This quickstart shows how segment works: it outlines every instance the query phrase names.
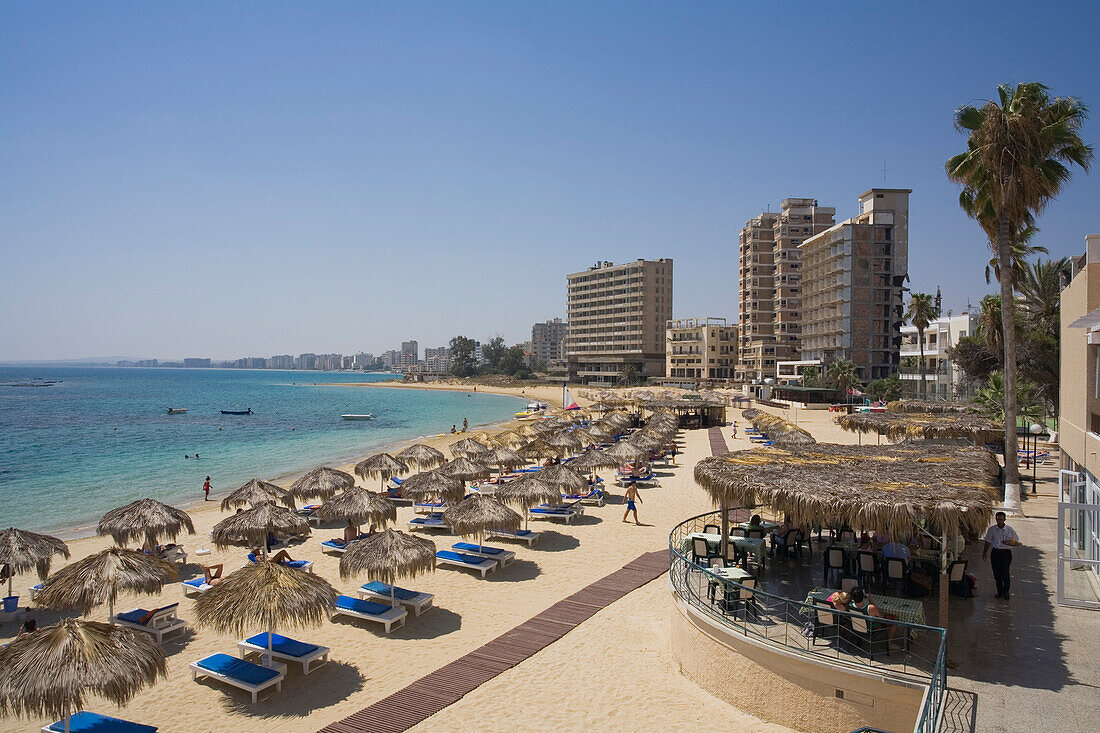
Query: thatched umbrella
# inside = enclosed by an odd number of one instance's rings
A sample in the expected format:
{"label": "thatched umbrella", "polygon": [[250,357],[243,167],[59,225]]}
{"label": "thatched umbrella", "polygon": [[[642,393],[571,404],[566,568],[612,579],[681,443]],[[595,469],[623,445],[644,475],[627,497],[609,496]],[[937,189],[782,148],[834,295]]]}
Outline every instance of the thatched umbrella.
{"label": "thatched umbrella", "polygon": [[747,420],[751,421],[758,415],[762,412],[756,408],[748,408],[741,411],[742,417]]}
{"label": "thatched umbrella", "polygon": [[446,462],[446,457],[442,452],[430,446],[423,444],[415,444],[404,449],[395,455],[396,459],[404,463],[409,467],[421,470],[428,470],[439,466]]}
{"label": "thatched umbrella", "polygon": [[608,424],[600,423],[593,423],[587,430],[587,434],[594,442],[607,442],[613,439],[619,433],[615,428]]}
{"label": "thatched umbrella", "polygon": [[352,487],[355,483],[355,477],[343,471],[327,467],[319,467],[302,476],[291,485],[289,492],[294,496],[303,500],[312,497],[317,497],[323,500],[331,497],[338,492]]}
{"label": "thatched umbrella", "polygon": [[648,459],[650,451],[639,446],[631,444],[627,441],[620,441],[606,451],[607,455],[613,457],[621,463],[628,462],[643,461]]}
{"label": "thatched umbrella", "polygon": [[432,471],[418,473],[406,479],[401,485],[402,496],[415,502],[433,501],[452,502],[460,501],[465,494],[464,483],[460,480],[442,473],[440,468]]}
{"label": "thatched umbrella", "polygon": [[776,448],[785,449],[802,448],[808,446],[815,445],[817,442],[810,433],[803,431],[792,431],[781,434],[772,441],[772,447]]}
{"label": "thatched umbrella", "polygon": [[952,414],[963,414],[979,412],[973,403],[957,402],[940,402],[917,400],[902,400],[887,402],[887,411],[894,413]]}
{"label": "thatched umbrella", "polygon": [[317,510],[317,514],[324,522],[336,519],[347,519],[357,526],[367,522],[373,527],[386,527],[389,522],[396,522],[397,516],[396,506],[382,495],[357,487],[352,487],[324,502]]}
{"label": "thatched umbrella", "polygon": [[245,637],[257,628],[267,631],[268,654],[264,659],[269,661],[272,641],[271,634],[279,629],[317,626],[330,617],[335,608],[336,590],[321,576],[273,562],[257,562],[249,565],[226,576],[196,600],[194,614],[198,625],[232,636]]}
{"label": "thatched umbrella", "polygon": [[445,523],[458,533],[464,536],[476,535],[478,538],[479,552],[483,542],[484,531],[490,529],[518,530],[523,518],[516,512],[506,506],[499,500],[491,496],[476,493],[470,495],[454,506],[444,511],[443,518]]}
{"label": "thatched umbrella", "polygon": [[145,554],[139,551],[113,547],[101,551],[68,565],[49,577],[35,596],[35,605],[56,610],[77,610],[86,615],[95,607],[107,602],[109,609],[109,617],[113,615],[113,606],[119,592],[150,594],[159,593],[165,584],[179,580],[175,564]]}
{"label": "thatched umbrella", "polygon": [[978,445],[998,440],[1003,433],[1003,427],[981,416],[972,414],[886,413],[857,413],[838,417],[837,422],[843,429],[860,433],[877,433],[895,441],[912,440],[948,440],[967,439]]}
{"label": "thatched umbrella", "polygon": [[490,449],[485,445],[471,438],[467,438],[458,441],[448,447],[453,456],[476,459],[489,453]]}
{"label": "thatched umbrella", "polygon": [[465,457],[460,457],[451,460],[436,470],[445,475],[457,479],[464,482],[478,480],[488,478],[491,474],[491,470],[480,462],[476,462]]}
{"label": "thatched umbrella", "polygon": [[510,448],[514,450],[528,442],[527,438],[510,429],[497,434],[494,437],[497,444],[501,446]]}
{"label": "thatched umbrella", "polygon": [[630,437],[627,442],[645,450],[650,451],[665,447],[669,444],[670,439],[659,435],[653,431],[639,431]]}
{"label": "thatched umbrella", "polygon": [[498,447],[485,456],[483,460],[490,465],[498,467],[501,475],[506,471],[526,465],[527,460],[511,449],[503,447]]}
{"label": "thatched umbrella", "polygon": [[278,502],[293,510],[296,508],[294,497],[291,493],[272,483],[256,479],[252,479],[233,492],[222,501],[221,507],[223,511],[233,508],[249,505],[255,506],[263,502]]}
{"label": "thatched umbrella", "polygon": [[49,573],[53,555],[58,554],[69,560],[70,553],[65,543],[59,539],[51,536],[13,528],[0,531],[0,566],[7,566],[9,584],[8,597],[13,596],[13,576],[35,567],[40,579],[45,579]]}
{"label": "thatched umbrella", "polygon": [[261,502],[251,509],[229,517],[216,524],[212,531],[212,537],[216,547],[222,549],[235,545],[242,545],[267,548],[267,539],[270,534],[288,536],[309,533],[309,526],[307,518],[271,502]]}
{"label": "thatched umbrella", "polygon": [[190,534],[195,534],[193,522],[187,513],[179,509],[150,498],[145,498],[107,512],[100,521],[97,528],[97,535],[111,535],[116,543],[123,546],[132,541],[143,538],[147,547],[154,548],[162,538],[175,540],[184,529]]}
{"label": "thatched umbrella", "polygon": [[549,445],[560,449],[566,453],[572,453],[578,451],[582,446],[582,440],[577,436],[573,435],[571,431],[566,430],[555,434],[547,438],[545,442]]}
{"label": "thatched umbrella", "polygon": [[559,447],[551,445],[544,440],[536,438],[520,447],[517,451],[519,454],[533,460],[562,457],[565,451]]}
{"label": "thatched umbrella", "polygon": [[432,541],[396,530],[388,529],[351,545],[340,559],[340,577],[345,579],[361,573],[377,579],[391,587],[391,607],[396,605],[394,586],[398,577],[412,577],[435,570],[436,545]]}
{"label": "thatched umbrella", "polygon": [[144,687],[167,675],[164,651],[153,636],[122,627],[77,619],[63,619],[58,623],[15,639],[0,651],[0,711],[20,716],[43,716],[62,719],[64,731],[69,732],[71,714],[84,708],[86,694],[95,695],[122,706]]}
{"label": "thatched umbrella", "polygon": [[475,433],[469,436],[474,440],[479,442],[491,449],[499,445],[497,438],[497,434],[483,430]]}
{"label": "thatched umbrella", "polygon": [[527,520],[526,509],[544,503],[558,503],[561,499],[561,493],[557,487],[547,483],[540,478],[540,472],[526,474],[520,478],[510,481],[497,489],[494,496],[497,500],[521,506],[525,511],[523,528],[527,528]]}
{"label": "thatched umbrella", "polygon": [[588,472],[619,465],[619,461],[605,452],[594,449],[590,449],[578,457],[569,462],[568,467],[578,471]]}
{"label": "thatched umbrella", "polygon": [[371,476],[378,476],[383,486],[386,479],[409,470],[405,463],[384,452],[372,455],[356,464],[354,468],[355,473],[364,479]]}
{"label": "thatched umbrella", "polygon": [[533,422],[525,422],[524,424],[514,430],[516,434],[528,440],[539,438],[544,432]]}
{"label": "thatched umbrella", "polygon": [[579,493],[587,489],[588,485],[586,478],[569,466],[559,464],[540,469],[536,474],[544,484],[557,487],[562,494]]}

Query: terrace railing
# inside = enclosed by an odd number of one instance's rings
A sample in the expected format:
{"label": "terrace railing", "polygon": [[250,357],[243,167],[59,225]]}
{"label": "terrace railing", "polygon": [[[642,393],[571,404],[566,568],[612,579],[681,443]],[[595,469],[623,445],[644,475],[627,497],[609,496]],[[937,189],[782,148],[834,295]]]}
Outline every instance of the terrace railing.
{"label": "terrace railing", "polygon": [[[865,615],[829,610],[835,616],[844,619],[840,624],[831,626],[819,625],[817,619],[818,606],[740,584],[722,577],[692,559],[690,535],[704,531],[705,525],[720,524],[720,512],[712,512],[693,517],[676,526],[669,536],[670,579],[674,592],[697,612],[741,635],[794,652],[812,662],[833,664],[860,670],[872,669],[883,676],[908,684],[918,683],[925,687],[922,709],[913,733],[934,733],[939,730],[946,687],[946,632],[942,628],[875,617],[872,623],[873,634],[865,645],[861,636],[845,630],[853,617],[866,621]],[[741,598],[750,592],[752,598],[746,602]],[[887,652],[889,647],[898,645],[903,648]]]}

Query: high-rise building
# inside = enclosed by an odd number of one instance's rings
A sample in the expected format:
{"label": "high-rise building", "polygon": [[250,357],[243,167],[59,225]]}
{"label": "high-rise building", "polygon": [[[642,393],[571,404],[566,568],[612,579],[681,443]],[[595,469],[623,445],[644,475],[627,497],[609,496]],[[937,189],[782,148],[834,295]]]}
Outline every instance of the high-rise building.
{"label": "high-rise building", "polygon": [[268,359],[269,368],[276,369],[294,369],[296,365],[295,357],[291,355],[274,355]]}
{"label": "high-rise building", "polygon": [[405,365],[408,366],[415,364],[419,361],[419,348],[418,341],[414,340],[410,341],[402,342],[401,352],[404,358]]}
{"label": "high-rise building", "polygon": [[301,370],[311,370],[316,369],[317,355],[312,353],[304,353],[299,355],[296,366]]}
{"label": "high-rise building", "polygon": [[209,368],[211,365],[211,358],[185,358],[183,362],[183,366],[189,368]]}
{"label": "high-rise building", "polygon": [[860,195],[860,214],[802,242],[802,316],[801,359],[821,361],[825,367],[840,359],[852,360],[862,381],[886,377],[898,370],[904,308],[902,287],[907,276],[908,252],[908,204],[910,189],[873,188]]}
{"label": "high-rise building", "polygon": [[737,359],[737,325],[727,325],[726,319],[708,317],[670,320],[666,327],[666,377],[690,380],[721,380],[733,378]]}
{"label": "high-rise building", "polygon": [[584,383],[614,384],[631,375],[640,378],[665,376],[665,325],[671,319],[673,296],[673,262],[669,257],[653,261],[640,260],[620,265],[601,261],[584,271],[567,275],[567,321],[566,352],[570,373]]}
{"label": "high-rise building", "polygon": [[425,371],[434,372],[449,372],[452,366],[451,353],[451,349],[445,346],[436,348],[426,348],[424,352],[424,363]]}
{"label": "high-rise building", "polygon": [[776,376],[777,362],[797,358],[801,328],[801,268],[799,247],[805,239],[823,231],[834,224],[835,208],[819,206],[813,198],[786,198],[781,203],[779,213],[764,212],[749,220],[741,231],[739,245],[739,283],[740,329],[736,378],[748,382]]}
{"label": "high-rise building", "polygon": [[568,325],[559,318],[555,318],[545,322],[535,323],[532,328],[532,334],[530,350],[534,361],[549,364],[553,361],[561,361],[564,357],[563,349]]}

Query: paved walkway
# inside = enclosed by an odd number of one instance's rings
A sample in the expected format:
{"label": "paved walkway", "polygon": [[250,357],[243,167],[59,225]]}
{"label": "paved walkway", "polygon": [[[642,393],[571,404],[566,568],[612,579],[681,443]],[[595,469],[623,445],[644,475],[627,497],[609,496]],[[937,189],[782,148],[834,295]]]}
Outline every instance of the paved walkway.
{"label": "paved walkway", "polygon": [[661,551],[644,554],[617,571],[591,584],[481,647],[446,665],[355,714],[322,729],[321,733],[399,733],[413,727],[498,675],[520,663],[560,638],[608,605],[655,579],[668,570],[668,552]]}
{"label": "paved walkway", "polygon": [[723,427],[712,427],[708,429],[708,436],[710,443],[711,452],[712,456],[723,455],[730,452],[727,445],[724,437],[722,433]]}

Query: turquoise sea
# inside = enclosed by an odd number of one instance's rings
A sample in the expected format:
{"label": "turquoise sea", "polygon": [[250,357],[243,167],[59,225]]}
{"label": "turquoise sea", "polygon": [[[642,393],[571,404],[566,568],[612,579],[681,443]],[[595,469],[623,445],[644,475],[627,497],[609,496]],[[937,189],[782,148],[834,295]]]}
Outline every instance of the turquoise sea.
{"label": "turquoise sea", "polygon": [[[322,383],[384,381],[394,375],[259,370],[20,367],[0,367],[0,526],[69,534],[84,531],[108,510],[145,496],[180,505],[201,500],[203,479],[209,474],[216,496],[228,492],[252,478],[286,478],[320,465],[344,462],[404,440],[446,432],[467,418],[471,428],[508,419],[524,402],[517,398],[491,394],[328,385]],[[341,413],[373,413],[374,421],[343,421]],[[254,415],[221,415],[220,409],[253,409]],[[168,415],[167,407],[187,407],[187,414]],[[26,386],[53,380],[53,386]]]}

